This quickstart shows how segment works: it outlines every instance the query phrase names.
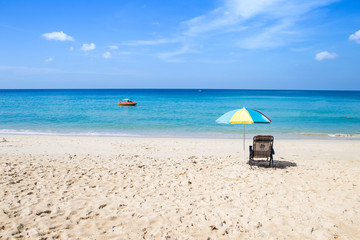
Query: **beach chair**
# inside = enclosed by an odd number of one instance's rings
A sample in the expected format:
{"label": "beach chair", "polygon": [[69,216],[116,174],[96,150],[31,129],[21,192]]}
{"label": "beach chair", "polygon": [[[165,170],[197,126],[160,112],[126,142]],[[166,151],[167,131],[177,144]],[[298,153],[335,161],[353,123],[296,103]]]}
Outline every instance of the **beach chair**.
{"label": "beach chair", "polygon": [[249,159],[249,163],[251,167],[253,164],[254,158],[266,158],[269,162],[269,166],[273,166],[273,154],[275,154],[273,147],[273,143],[274,137],[269,135],[258,135],[253,138],[253,146],[249,146],[249,152],[250,154]]}

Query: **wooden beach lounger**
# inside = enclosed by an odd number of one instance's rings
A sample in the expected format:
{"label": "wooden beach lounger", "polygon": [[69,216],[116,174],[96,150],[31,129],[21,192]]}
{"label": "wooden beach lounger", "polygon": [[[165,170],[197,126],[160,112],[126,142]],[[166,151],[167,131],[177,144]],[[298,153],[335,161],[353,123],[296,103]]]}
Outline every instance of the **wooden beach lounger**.
{"label": "wooden beach lounger", "polygon": [[249,146],[249,153],[250,151],[249,162],[250,166],[252,166],[255,157],[256,158],[266,158],[269,162],[269,166],[273,166],[273,154],[275,154],[273,147],[273,143],[274,137],[269,135],[258,135],[253,138],[253,146]]}

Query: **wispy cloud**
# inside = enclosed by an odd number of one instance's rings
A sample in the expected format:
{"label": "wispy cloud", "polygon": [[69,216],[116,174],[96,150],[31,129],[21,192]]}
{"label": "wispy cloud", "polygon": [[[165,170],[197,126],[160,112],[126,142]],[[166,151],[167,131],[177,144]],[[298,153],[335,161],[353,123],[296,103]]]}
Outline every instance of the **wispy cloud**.
{"label": "wispy cloud", "polygon": [[287,41],[286,36],[292,35],[293,33],[287,31],[287,29],[291,23],[286,21],[283,22],[278,24],[264,29],[262,33],[255,34],[249,37],[245,37],[244,39],[238,41],[238,46],[247,49],[270,48],[281,46],[286,44]]}
{"label": "wispy cloud", "polygon": [[111,45],[110,44],[109,49],[113,50],[117,50],[118,48],[119,47],[115,45]]}
{"label": "wispy cloud", "polygon": [[93,43],[89,43],[91,44],[83,44],[81,48],[80,49],[80,50],[85,51],[90,51],[95,49],[96,47],[97,46]]}
{"label": "wispy cloud", "polygon": [[337,54],[333,52],[332,53],[325,51],[318,53],[315,55],[315,59],[318,61],[321,61],[327,59],[335,59],[337,56]]}
{"label": "wispy cloud", "polygon": [[358,31],[353,34],[352,33],[349,37],[349,40],[351,40],[359,44],[360,44],[360,30],[358,30]]}
{"label": "wispy cloud", "polygon": [[181,39],[179,38],[161,38],[163,39],[147,40],[141,40],[125,42],[124,41],[123,45],[134,46],[141,46],[152,45],[156,45],[172,43],[176,43],[181,41]]}
{"label": "wispy cloud", "polygon": [[55,59],[52,57],[45,59],[45,62],[51,62]]}
{"label": "wispy cloud", "polygon": [[112,56],[113,55],[109,52],[105,52],[103,55],[103,57],[107,59],[107,58],[111,58]]}
{"label": "wispy cloud", "polygon": [[0,71],[7,71],[19,73],[24,74],[33,73],[31,74],[42,73],[58,73],[59,71],[59,70],[51,68],[41,68],[22,66],[14,66],[0,65]]}
{"label": "wispy cloud", "polygon": [[[173,58],[189,52],[190,50],[189,44],[185,44],[186,40],[184,37],[174,37],[172,38],[165,38],[150,40],[142,40],[123,42],[122,45],[131,46],[129,47],[148,46],[166,45],[169,44],[180,44],[180,49],[174,50],[170,50],[166,52],[162,52],[154,54],[158,57],[158,58],[168,62],[174,62],[174,61],[178,62],[178,60],[171,59]],[[123,52],[122,56],[123,55],[126,55],[133,54],[133,52]]]}
{"label": "wispy cloud", "polygon": [[116,52],[116,55],[131,55],[136,54],[136,53],[128,51],[119,51],[121,52]]}
{"label": "wispy cloud", "polygon": [[174,51],[169,52],[165,52],[158,54],[158,56],[160,59],[169,60],[169,59],[179,55],[181,55],[185,53],[189,52],[190,48],[188,47],[190,46],[184,45],[182,48]]}
{"label": "wispy cloud", "polygon": [[293,52],[303,52],[308,51],[311,49],[308,47],[304,47],[306,48],[291,48],[290,50]]}
{"label": "wispy cloud", "polygon": [[306,17],[313,10],[330,4],[339,0],[314,0],[310,1],[296,0],[226,0],[222,6],[206,14],[189,20],[184,22],[188,29],[183,34],[194,37],[205,34],[213,34],[217,35],[229,32],[238,32],[238,45],[244,48],[262,48],[282,46],[288,43],[292,39],[288,37],[297,34],[295,25]]}
{"label": "wispy cloud", "polygon": [[49,40],[64,41],[74,41],[74,38],[66,34],[62,31],[58,32],[56,32],[46,33],[42,34],[43,37]]}
{"label": "wispy cloud", "polygon": [[[130,46],[170,44],[171,43],[178,44],[177,50],[170,51],[156,55],[163,59],[167,59],[191,52],[188,47],[189,44],[196,45],[210,45],[219,38],[223,39],[222,44],[225,46],[231,45],[238,49],[251,49],[274,48],[286,45],[292,42],[299,41],[299,37],[303,36],[300,26],[301,21],[305,20],[311,15],[313,11],[341,0],[315,0],[309,1],[296,0],[223,0],[221,5],[214,9],[204,14],[182,22],[180,24],[183,30],[172,35],[176,37],[163,38],[151,40],[147,40],[131,41],[124,44]],[[201,42],[201,44],[196,43]]]}

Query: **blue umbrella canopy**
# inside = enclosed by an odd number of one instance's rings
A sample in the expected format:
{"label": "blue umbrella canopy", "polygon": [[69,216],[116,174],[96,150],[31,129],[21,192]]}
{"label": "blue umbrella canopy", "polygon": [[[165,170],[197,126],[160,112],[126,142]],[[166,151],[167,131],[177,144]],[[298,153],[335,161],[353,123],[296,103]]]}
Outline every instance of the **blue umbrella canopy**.
{"label": "blue umbrella canopy", "polygon": [[226,113],[216,120],[217,123],[230,124],[254,124],[252,123],[259,124],[268,124],[272,122],[269,118],[259,111],[251,109],[248,109],[244,107],[245,108],[233,110]]}

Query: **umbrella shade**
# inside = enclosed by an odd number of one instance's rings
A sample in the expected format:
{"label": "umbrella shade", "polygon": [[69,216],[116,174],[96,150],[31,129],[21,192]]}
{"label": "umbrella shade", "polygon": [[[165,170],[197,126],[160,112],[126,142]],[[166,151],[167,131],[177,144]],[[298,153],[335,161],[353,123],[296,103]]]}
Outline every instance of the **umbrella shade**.
{"label": "umbrella shade", "polygon": [[271,123],[271,120],[266,116],[262,113],[256,110],[251,109],[247,109],[244,107],[245,108],[233,110],[226,113],[216,120],[217,123],[230,124],[243,124],[243,161],[245,165],[245,124],[267,124]]}

